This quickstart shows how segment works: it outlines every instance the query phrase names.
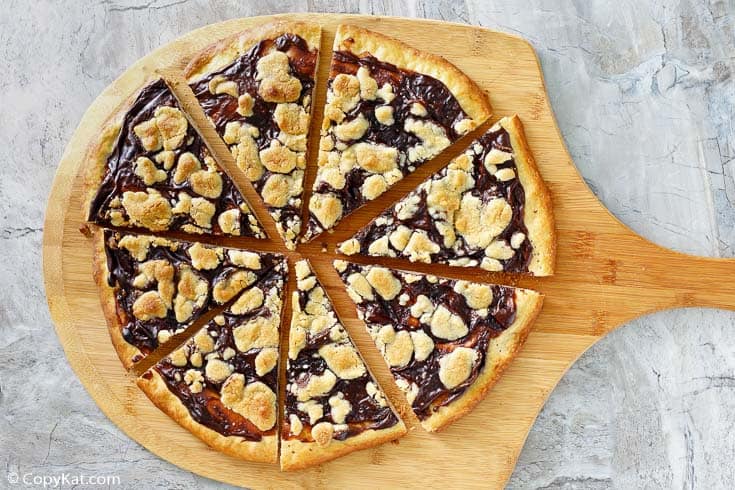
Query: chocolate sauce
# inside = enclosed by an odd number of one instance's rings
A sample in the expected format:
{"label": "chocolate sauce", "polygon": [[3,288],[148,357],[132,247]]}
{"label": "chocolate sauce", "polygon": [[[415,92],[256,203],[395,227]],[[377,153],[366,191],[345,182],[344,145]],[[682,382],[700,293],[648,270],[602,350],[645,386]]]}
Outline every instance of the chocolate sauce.
{"label": "chocolate sauce", "polygon": [[[464,296],[454,291],[455,280],[443,279],[431,284],[423,274],[420,280],[407,284],[399,275],[395,275],[402,283],[401,292],[392,300],[388,301],[376,294],[374,301],[365,302],[357,305],[369,327],[378,328],[383,325],[392,325],[396,331],[404,330],[409,331],[423,330],[433,340],[435,347],[427,359],[418,362],[414,357],[405,367],[390,367],[394,376],[418,385],[418,393],[411,405],[420,420],[428,419],[438,408],[449,404],[464,394],[467,389],[477,378],[486,364],[489,343],[513,323],[516,312],[514,288],[492,285],[493,299],[486,315],[482,315],[476,310],[469,307]],[[442,306],[463,319],[469,330],[464,337],[451,341],[433,336],[430,327],[422,324],[409,311],[419,295],[427,296],[435,307]],[[459,347],[467,347],[477,350],[478,360],[473,367],[471,374],[463,383],[452,389],[447,389],[439,380],[439,359]],[[360,271],[360,267],[350,263],[340,275],[345,283],[351,274]],[[399,297],[404,294],[409,297],[401,306]]]}
{"label": "chocolate sauce", "polygon": [[[179,103],[163,79],[159,79],[142,89],[135,101],[125,115],[120,132],[112,152],[107,160],[104,176],[90,207],[88,219],[96,223],[109,226],[113,224],[109,216],[112,200],[121,198],[126,191],[144,191],[148,188],[156,189],[172,204],[178,200],[179,192],[185,192],[193,197],[197,197],[188,180],[178,184],[172,182],[175,167],[168,171],[165,181],[147,185],[135,173],[135,161],[140,157],[146,157],[155,162],[155,156],[159,151],[146,151],[133,130],[135,126],[152,118],[157,108],[167,106],[181,110]],[[230,209],[240,209],[246,202],[231,180],[224,172],[218,170],[222,183],[222,193],[216,200],[212,201],[216,208],[212,221],[212,230],[202,229],[206,232],[222,234],[217,219],[219,214]],[[188,124],[187,133],[183,143],[174,151],[177,160],[182,153],[191,152],[202,162],[210,153],[204,142],[192,125]],[[181,230],[185,224],[196,225],[189,213],[173,214],[168,230]],[[251,227],[247,213],[240,213],[240,234],[247,236],[256,236],[259,234]]]}
{"label": "chocolate sauce", "polygon": [[[347,113],[343,124],[361,115],[369,121],[368,129],[359,141],[363,141],[395,148],[402,153],[422,142],[417,136],[403,129],[407,119],[430,121],[443,129],[451,143],[462,137],[453,129],[456,123],[468,117],[448,88],[440,81],[430,76],[399,68],[389,63],[383,62],[369,54],[358,56],[346,51],[336,51],[333,56],[330,78],[330,87],[335,77],[341,73],[355,75],[360,67],[367,68],[379,87],[388,84],[392,87],[395,97],[388,105],[381,99],[370,100],[360,99],[356,107]],[[360,190],[364,181],[372,174],[356,166],[345,176],[346,184],[342,189],[336,189],[323,181],[313,190],[318,193],[329,193],[337,195],[342,203],[344,217],[367,202]],[[394,123],[390,125],[385,125],[378,122],[375,115],[375,107],[386,105],[392,106]],[[423,163],[423,160],[409,162],[405,155],[401,155],[397,164],[404,176],[410,173]],[[411,106],[415,103],[421,103],[425,108],[428,115],[420,116],[410,114]],[[310,213],[309,229],[321,230],[322,226],[314,215]]]}
{"label": "chocolate sauce", "polygon": [[[348,380],[339,378],[329,394],[314,400],[322,406],[324,416],[319,420],[335,423],[330,415],[331,408],[328,402],[330,395],[341,392],[352,407],[344,422],[349,428],[344,431],[336,432],[333,437],[339,441],[371,429],[377,430],[393,426],[399,421],[389,406],[381,407],[372,395],[366,393],[367,382],[375,382],[367,371],[363,376]],[[326,361],[318,354],[318,350],[324,345],[332,343],[329,328],[316,335],[307,334],[306,346],[301,349],[296,360],[289,360],[286,382],[288,386],[294,383],[300,386],[306,386],[311,376],[322,375],[327,368]],[[311,442],[311,427],[308,415],[298,410],[297,395],[287,389],[285,399],[285,415],[284,424],[288,425],[291,414],[297,416],[306,430],[300,435],[291,435],[288,429],[283,431],[284,437],[288,439],[298,438]],[[299,291],[299,299],[302,310],[306,307],[309,292]]]}
{"label": "chocolate sauce", "polygon": [[[161,330],[173,333],[190,325],[205,311],[209,309],[212,301],[211,292],[213,285],[227,277],[241,268],[234,265],[225,253],[221,265],[211,270],[194,270],[197,275],[208,282],[208,297],[201,307],[195,308],[189,320],[183,323],[177,322],[173,308],[169,308],[165,318],[153,318],[144,321],[133,317],[133,304],[144,291],[133,287],[133,281],[139,273],[138,267],[140,262],[134,259],[127,250],[117,245],[126,234],[105,230],[104,239],[109,274],[107,279],[109,286],[115,288],[117,314],[122,325],[122,335],[125,340],[146,355],[159,346],[158,335]],[[178,284],[179,272],[183,265],[192,265],[187,251],[194,244],[184,241],[176,241],[177,247],[173,249],[167,246],[151,244],[145,261],[162,259],[171,264],[175,269],[174,284]],[[261,254],[261,269],[253,272],[256,276],[261,277],[274,267],[279,258],[277,254]],[[155,290],[157,284],[151,284],[145,290]]]}
{"label": "chocolate sauce", "polygon": [[[515,172],[516,178],[506,181],[501,181],[491,174],[483,164],[485,156],[493,149],[513,153],[508,132],[502,127],[496,131],[487,132],[469,147],[473,148],[477,143],[482,147],[482,151],[473,157],[471,174],[475,182],[471,194],[480,198],[485,204],[494,198],[503,197],[512,208],[512,217],[508,225],[497,238],[509,242],[514,233],[520,232],[528,236],[528,232],[524,222],[525,193],[518,177],[518,171],[514,158],[495,166],[499,169],[510,168]],[[398,218],[394,206],[390,207],[354,236],[360,244],[360,254],[371,255],[368,250],[371,244],[378,239],[388,235],[402,224],[412,229],[424,230],[433,242],[440,245],[440,250],[430,255],[433,263],[444,263],[461,258],[474,259],[479,265],[485,256],[484,249],[471,248],[465,242],[459,247],[447,248],[443,246],[444,238],[436,226],[437,221],[429,212],[427,201],[427,191],[423,188],[419,188],[405,198],[415,195],[419,197],[418,211],[405,221]],[[526,238],[510,259],[500,261],[505,272],[527,272],[533,249],[531,241]],[[430,180],[439,180],[448,174],[445,169],[433,176]],[[376,224],[379,218],[391,218],[391,224]],[[401,251],[396,251],[396,255],[401,255]]]}
{"label": "chocolate sauce", "polygon": [[[442,127],[448,139],[453,142],[462,137],[454,129],[455,124],[468,117],[450,90],[440,81],[428,75],[398,68],[394,65],[381,61],[369,54],[359,56],[347,51],[334,52],[330,75],[330,87],[334,78],[341,73],[356,75],[359,68],[364,67],[369,70],[371,78],[375,79],[379,88],[387,83],[392,86],[395,97],[388,105],[381,99],[369,100],[361,99],[355,108],[346,113],[345,121],[351,120],[362,114],[370,123],[369,128],[361,140],[399,148],[408,148],[420,142],[416,136],[403,130],[406,119],[426,119]],[[395,123],[388,126],[379,123],[375,117],[375,107],[387,105],[392,106]],[[421,103],[427,111],[427,116],[417,116],[410,113],[412,103]]]}
{"label": "chocolate sauce", "polygon": [[[270,146],[271,141],[276,140],[280,130],[273,117],[277,103],[264,101],[258,94],[257,64],[260,59],[274,50],[282,51],[288,55],[291,74],[302,83],[302,92],[294,103],[302,105],[305,98],[312,96],[317,56],[317,50],[310,51],[306,41],[297,35],[288,33],[271,40],[264,40],[259,42],[229,65],[205,77],[190,85],[205,113],[212,121],[219,135],[224,136],[227,123],[235,121],[256,127],[260,133],[255,139],[258,149],[262,150]],[[246,117],[238,114],[238,99],[227,94],[212,94],[209,90],[209,82],[218,75],[237,83],[239,94],[249,93],[254,102],[251,116]],[[280,210],[281,214],[279,221],[284,222],[300,217],[300,210],[294,206],[288,205],[280,208],[270,208]],[[263,174],[253,185],[259,193],[272,173],[265,168]],[[309,107],[304,109],[309,112]]]}
{"label": "chocolate sauce", "polygon": [[[201,392],[193,393],[183,378],[187,370],[192,369],[201,371],[204,378],[205,365],[196,369],[188,360],[185,366],[174,366],[169,358],[165,358],[153,368],[160,374],[170,391],[181,400],[195,421],[225,436],[239,436],[249,441],[260,441],[264,435],[272,435],[276,433],[277,425],[264,432],[243,416],[224,406],[221,400],[221,390],[224,382],[216,383],[205,377],[205,385]],[[235,315],[229,312],[223,313],[225,321],[223,325],[219,325],[213,320],[208,323],[206,327],[211,337],[215,338],[214,352],[218,352],[221,359],[228,348],[235,351],[235,355],[226,361],[234,367],[233,373],[243,374],[246,385],[259,381],[268,386],[273,392],[277,394],[278,370],[277,366],[263,376],[259,376],[256,372],[255,359],[261,349],[252,349],[246,352],[239,351],[235,342],[233,330],[254,318],[261,317],[266,318],[274,314],[264,305],[241,315]],[[285,269],[272,268],[265,276],[248,288],[257,287],[267,292],[273,287],[282,288],[285,277]],[[193,345],[193,340],[189,340],[188,344]]]}

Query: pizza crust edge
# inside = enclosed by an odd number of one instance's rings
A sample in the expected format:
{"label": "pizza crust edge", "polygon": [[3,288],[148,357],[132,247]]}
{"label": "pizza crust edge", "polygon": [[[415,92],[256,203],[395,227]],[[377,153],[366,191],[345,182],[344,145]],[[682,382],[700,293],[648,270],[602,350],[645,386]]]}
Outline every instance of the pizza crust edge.
{"label": "pizza crust edge", "polygon": [[328,446],[322,447],[313,442],[303,442],[297,439],[281,441],[280,460],[281,471],[290,471],[302,469],[318,464],[329,461],[352,452],[377,446],[392,440],[398,439],[407,433],[406,425],[399,419],[398,423],[391,427],[383,429],[370,429],[352,437],[348,437],[345,441],[332,440]]}
{"label": "pizza crust edge", "polygon": [[249,441],[239,436],[225,436],[199,423],[193,419],[185,405],[171,392],[158,372],[152,368],[147,372],[151,373],[151,380],[140,376],[135,383],[143,391],[153,404],[184,428],[203,441],[209,446],[224,453],[247,461],[269,463],[276,463],[278,455],[278,434],[264,436],[260,441]]}
{"label": "pizza crust edge", "polygon": [[100,301],[110,337],[116,352],[126,370],[131,369],[135,363],[134,358],[143,354],[140,350],[127,342],[123,337],[122,331],[125,321],[123,310],[118,310],[116,297],[117,287],[111,287],[108,283],[109,270],[107,264],[107,257],[105,249],[104,229],[95,225],[92,238],[94,248],[93,261],[93,275],[98,288]]}
{"label": "pizza crust edge", "polygon": [[321,25],[304,22],[291,22],[277,21],[260,26],[244,30],[211,44],[195,54],[185,68],[183,74],[189,84],[203,77],[228,65],[256,44],[262,40],[275,38],[283,34],[290,33],[296,34],[305,40],[310,50],[320,50]]}
{"label": "pizza crust edge", "polygon": [[[489,346],[485,365],[479,376],[460,398],[446,406],[441,407],[428,418],[420,422],[425,430],[432,432],[438,431],[467,414],[482,400],[486,397],[489,391],[499,379],[509,364],[516,358],[526,339],[542,307],[543,301],[543,295],[534,291],[522,289],[516,289],[516,301],[517,309],[516,318],[512,325],[500,335],[492,340]],[[519,295],[524,301],[519,302]]]}
{"label": "pizza crust edge", "polygon": [[524,189],[525,196],[524,211],[524,223],[527,229],[533,249],[532,255],[527,270],[535,276],[549,276],[554,274],[556,258],[556,246],[557,242],[551,195],[539,171],[526,139],[523,127],[518,115],[500,119],[499,124],[508,132],[515,157],[515,161],[519,179]]}
{"label": "pizza crust edge", "polygon": [[108,159],[113,152],[121,132],[123,123],[127,112],[143,88],[156,80],[156,78],[147,78],[133,89],[131,95],[112,110],[111,114],[102,124],[102,129],[99,136],[90,143],[84,156],[80,174],[83,178],[82,193],[82,221],[88,223],[95,223],[94,216],[92,216],[90,207],[98,192],[105,175]]}
{"label": "pizza crust edge", "polygon": [[[346,50],[358,56],[368,52],[381,61],[390,63],[401,69],[413,71],[422,74],[428,75],[442,82],[449,90],[457,100],[464,111],[474,122],[476,128],[492,115],[492,108],[487,96],[483,90],[462,71],[443,57],[424,51],[419,50],[394,38],[373,31],[349,24],[342,24],[338,26],[333,48],[334,51]],[[347,39],[353,40],[346,44]]]}

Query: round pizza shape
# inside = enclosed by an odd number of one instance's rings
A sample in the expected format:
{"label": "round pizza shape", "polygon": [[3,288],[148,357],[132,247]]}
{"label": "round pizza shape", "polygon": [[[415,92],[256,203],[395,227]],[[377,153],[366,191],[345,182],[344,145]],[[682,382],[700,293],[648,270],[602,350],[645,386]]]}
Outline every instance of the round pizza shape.
{"label": "round pizza shape", "polygon": [[[522,346],[542,306],[543,296],[535,291],[498,284],[411,272],[412,262],[458,268],[541,276],[553,274],[556,242],[550,196],[538,170],[517,115],[482,126],[492,117],[488,97],[469,77],[440,56],[415,49],[391,37],[347,24],[338,27],[323,88],[327,95],[317,147],[309,148],[312,114],[319,89],[320,25],[301,22],[275,22],[217,41],[190,58],[178,84],[164,76],[146,81],[129,101],[114,111],[87,154],[84,209],[94,248],[94,274],[112,343],[124,367],[138,373],[137,384],[158,408],[213,449],[247,461],[279,464],[282,470],[299,470],[405,436],[412,421],[429,431],[440,430],[470,411],[487,393]],[[334,260],[334,269],[312,267],[307,257],[317,249],[309,242],[322,233],[348,225],[347,217],[454,144],[461,145],[450,162],[336,247],[352,261]],[[329,294],[340,289],[354,301],[354,312],[364,324],[409,409],[399,413],[367,363]],[[388,260],[404,260],[403,268],[387,267]],[[477,139],[463,145],[461,140],[472,133]]]}

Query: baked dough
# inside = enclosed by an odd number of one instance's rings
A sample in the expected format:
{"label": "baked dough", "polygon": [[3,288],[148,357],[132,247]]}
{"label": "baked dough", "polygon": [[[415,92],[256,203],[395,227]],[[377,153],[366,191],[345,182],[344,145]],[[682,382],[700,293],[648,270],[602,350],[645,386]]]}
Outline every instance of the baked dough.
{"label": "baked dough", "polygon": [[517,288],[449,279],[391,269],[376,265],[360,265],[338,260],[334,264],[357,307],[358,315],[366,323],[368,330],[392,372],[398,386],[405,394],[410,405],[426,430],[437,431],[466,414],[483,398],[521,348],[542,305],[543,298],[539,293]]}
{"label": "baked dough", "polygon": [[330,230],[340,221],[367,202],[375,199],[397,182],[486,120],[491,114],[490,104],[482,90],[464,74],[444,58],[414,49],[392,38],[354,26],[340,25],[337,30],[321,134],[317,172],[309,205],[309,216],[304,241],[308,241],[326,230]]}
{"label": "baked dough", "polygon": [[553,274],[556,242],[551,198],[528,148],[521,123],[517,116],[503,118],[450,163],[382,213],[348,240],[339,245],[338,250],[347,255],[360,254],[364,255],[407,258],[413,262],[436,263],[465,267],[480,267],[487,270],[547,276]]}

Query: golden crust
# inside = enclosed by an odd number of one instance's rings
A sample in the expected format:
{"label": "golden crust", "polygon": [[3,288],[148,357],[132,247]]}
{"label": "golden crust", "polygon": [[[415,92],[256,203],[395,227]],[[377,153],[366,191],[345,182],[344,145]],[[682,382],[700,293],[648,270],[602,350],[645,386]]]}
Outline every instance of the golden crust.
{"label": "golden crust", "polygon": [[277,463],[278,451],[278,438],[276,434],[265,436],[259,441],[248,441],[238,436],[225,436],[200,424],[193,419],[184,404],[170,391],[158,372],[151,368],[148,372],[151,378],[139,377],[136,383],[155,405],[180,425],[188,430],[211,447],[226,454],[249,461],[269,463]]}
{"label": "golden crust", "polygon": [[428,431],[438,431],[465,415],[473,409],[475,405],[483,399],[521,349],[542,307],[543,301],[543,296],[537,292],[521,289],[516,289],[516,318],[512,325],[499,336],[493,339],[488,350],[486,364],[478,377],[462,396],[447,406],[441,407],[427,419],[421,422],[422,427]]}
{"label": "golden crust", "polygon": [[305,40],[310,50],[319,49],[321,30],[320,25],[301,22],[282,22],[278,21],[240,32],[208,46],[194,56],[184,70],[184,75],[188,82],[191,83],[211,72],[218,70],[229,64],[244,53],[261,40],[274,38],[286,33],[296,34]]}
{"label": "golden crust", "polygon": [[299,470],[334,459],[352,452],[376,446],[401,437],[406,434],[407,430],[404,423],[400,419],[398,424],[389,428],[378,430],[367,430],[356,436],[350,437],[343,441],[332,440],[326,448],[311,442],[303,442],[297,439],[281,441],[280,460],[281,469],[285,471]]}
{"label": "golden crust", "polygon": [[531,273],[537,276],[549,276],[554,274],[556,255],[556,234],[551,195],[539,172],[533,156],[529,148],[521,122],[517,115],[500,119],[499,124],[508,132],[513,149],[518,176],[525,192],[524,220],[533,249],[528,268]]}
{"label": "golden crust", "polygon": [[122,335],[122,329],[125,323],[124,313],[117,308],[116,293],[116,288],[110,287],[107,280],[109,273],[104,241],[104,232],[102,228],[94,227],[92,238],[94,251],[93,256],[93,275],[98,288],[101,304],[113,346],[125,369],[129,369],[134,365],[136,357],[142,355],[141,351],[127,342]]}
{"label": "golden crust", "polygon": [[[90,207],[93,200],[104,177],[108,157],[112,152],[121,129],[121,124],[118,120],[107,124],[103,130],[100,137],[89,149],[86,157],[87,165],[87,169],[84,175],[83,194],[83,205],[82,209],[84,221],[88,221],[92,218],[90,215]],[[117,113],[113,117],[118,118],[119,114]]]}
{"label": "golden crust", "polygon": [[443,57],[418,50],[391,37],[353,25],[342,24],[337,29],[334,45],[334,51],[346,50],[356,55],[370,53],[380,60],[394,65],[401,69],[408,70],[428,75],[441,81],[451,92],[457,100],[466,114],[478,125],[490,117],[492,110],[489,100],[483,90],[465,74]]}
{"label": "golden crust", "polygon": [[143,88],[162,77],[153,75],[145,79],[132,91],[130,96],[120,103],[111,113],[104,123],[98,139],[93,139],[86,151],[85,160],[86,169],[83,173],[83,205],[82,209],[83,215],[83,221],[87,222],[91,221],[90,206],[98,191],[99,186],[104,177],[107,166],[107,160],[113,151],[121,131],[124,118]]}

